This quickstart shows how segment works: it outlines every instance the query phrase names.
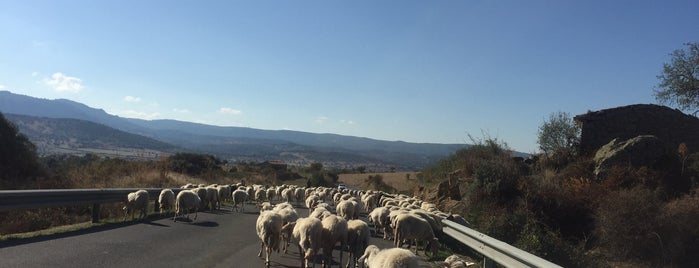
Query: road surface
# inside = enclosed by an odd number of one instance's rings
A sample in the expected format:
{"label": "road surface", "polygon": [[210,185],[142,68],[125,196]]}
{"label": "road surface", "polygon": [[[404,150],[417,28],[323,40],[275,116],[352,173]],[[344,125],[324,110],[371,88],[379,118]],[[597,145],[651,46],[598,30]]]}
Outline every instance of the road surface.
{"label": "road surface", "polygon": [[[261,246],[255,230],[255,223],[259,213],[252,205],[246,205],[246,213],[232,212],[230,207],[224,207],[222,211],[199,213],[195,222],[173,222],[172,218],[155,219],[148,221],[113,224],[62,234],[26,239],[20,239],[0,242],[0,267],[264,267],[264,259],[256,256]],[[300,267],[298,247],[292,244],[288,254],[272,252],[271,267]],[[381,248],[393,247],[391,242],[372,237],[370,244],[375,244]],[[307,209],[296,208],[300,216],[307,216]],[[423,261],[420,267],[433,267],[431,263]],[[348,253],[343,252],[343,268],[347,261]],[[335,249],[334,258],[336,263],[340,255]],[[322,267],[319,262],[315,267]]]}

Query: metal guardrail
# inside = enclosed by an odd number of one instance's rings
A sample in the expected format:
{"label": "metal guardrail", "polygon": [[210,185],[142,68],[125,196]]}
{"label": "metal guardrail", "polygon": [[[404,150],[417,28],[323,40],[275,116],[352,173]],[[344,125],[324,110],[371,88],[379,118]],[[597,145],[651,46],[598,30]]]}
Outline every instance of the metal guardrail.
{"label": "metal guardrail", "polygon": [[[100,205],[106,203],[126,202],[128,193],[136,191],[144,188],[114,188],[110,189],[62,189],[40,190],[0,190],[0,211],[20,209],[45,208],[50,207],[88,205],[92,205],[92,220],[94,223],[99,222],[99,215]],[[158,210],[158,197],[162,188],[145,188],[149,193],[149,199],[156,201],[154,210]],[[171,188],[176,194],[183,189]]]}
{"label": "metal guardrail", "polygon": [[451,237],[475,250],[484,256],[484,267],[489,265],[490,260],[494,261],[506,267],[562,267],[537,256],[527,252],[501,241],[474,230],[452,221],[447,220],[443,220],[443,232]]}
{"label": "metal guardrail", "polygon": [[[41,190],[0,190],[0,211],[20,209],[42,208],[63,206],[84,205],[92,205],[92,222],[99,222],[99,216],[100,204],[126,201],[128,193],[136,191],[142,188],[114,188],[110,189],[63,189]],[[484,266],[488,266],[491,260],[496,262],[506,267],[562,267],[532,254],[457,223],[449,220],[442,220],[444,233],[475,250],[485,257]],[[155,200],[154,210],[158,209],[157,199],[162,188],[145,188],[149,193],[149,200]],[[183,189],[177,188],[171,188],[176,194]]]}

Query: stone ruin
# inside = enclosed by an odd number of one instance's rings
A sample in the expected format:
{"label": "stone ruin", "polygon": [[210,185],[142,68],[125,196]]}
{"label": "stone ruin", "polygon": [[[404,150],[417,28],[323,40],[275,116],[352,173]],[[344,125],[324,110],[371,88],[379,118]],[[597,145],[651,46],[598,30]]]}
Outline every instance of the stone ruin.
{"label": "stone ruin", "polygon": [[613,140],[626,140],[643,135],[652,135],[658,138],[665,145],[667,149],[676,151],[680,143],[686,143],[690,153],[699,151],[699,118],[685,114],[678,110],[663,106],[651,104],[635,104],[591,112],[575,116],[574,119],[581,127],[580,153],[584,155],[593,155],[599,148]]}

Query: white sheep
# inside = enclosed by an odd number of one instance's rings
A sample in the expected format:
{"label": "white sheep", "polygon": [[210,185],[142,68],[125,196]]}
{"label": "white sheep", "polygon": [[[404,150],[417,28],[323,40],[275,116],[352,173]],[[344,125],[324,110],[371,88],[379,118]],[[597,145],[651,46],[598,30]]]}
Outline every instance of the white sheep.
{"label": "white sheep", "polygon": [[317,254],[321,239],[322,231],[322,224],[320,220],[316,218],[308,217],[306,218],[300,218],[294,223],[290,223],[282,227],[282,232],[289,228],[293,228],[292,235],[293,240],[297,243],[299,250],[301,265],[302,268],[307,267],[310,260],[312,258]]}
{"label": "white sheep", "polygon": [[233,209],[238,212],[238,205],[240,205],[240,208],[241,212],[244,212],[245,202],[248,198],[248,196],[247,191],[238,189],[239,190],[235,190],[232,194],[233,198]]}
{"label": "white sheep", "polygon": [[171,210],[172,208],[175,204],[175,197],[174,192],[170,189],[162,189],[159,195],[158,201],[159,205],[160,212],[163,213],[164,210]]}
{"label": "white sheep", "polygon": [[366,249],[363,255],[359,258],[359,262],[364,264],[368,268],[418,268],[418,257],[410,251],[402,248],[392,248],[381,250],[374,245],[369,245]]}
{"label": "white sheep", "polygon": [[346,268],[354,268],[357,264],[358,259],[363,253],[368,245],[370,237],[370,230],[368,225],[366,222],[356,219],[358,220],[351,220],[347,222],[348,228],[347,237],[349,249],[349,256]]}
{"label": "white sheep", "polygon": [[276,193],[276,188],[272,187],[268,189],[267,189],[266,193],[266,197],[269,202],[271,202],[275,200],[277,196]]}
{"label": "white sheep", "polygon": [[[287,203],[283,203],[274,207],[273,211],[277,212],[282,218],[283,225],[294,222],[299,218],[298,214],[294,208],[290,206],[284,205],[289,203]],[[285,254],[288,252],[288,245],[291,239],[292,233],[292,228],[288,228],[282,232],[282,248]]]}
{"label": "white sheep", "polygon": [[376,207],[368,216],[369,222],[373,224],[375,230],[375,234],[378,235],[379,230],[382,230],[383,235],[382,239],[387,239],[390,233],[389,216],[390,210],[385,207]]}
{"label": "white sheep", "polygon": [[264,202],[267,198],[267,193],[265,189],[260,188],[260,189],[255,190],[254,195],[255,200],[258,204]]}
{"label": "white sheep", "polygon": [[317,218],[320,220],[321,220],[328,216],[333,215],[331,212],[326,209],[322,207],[319,207],[315,209],[310,213],[309,217],[312,217]]}
{"label": "white sheep", "polygon": [[125,212],[124,218],[124,222],[129,213],[131,213],[133,221],[135,215],[135,211],[139,210],[141,213],[139,218],[144,219],[147,215],[147,210],[149,198],[149,193],[145,190],[137,190],[139,191],[129,193],[127,196],[127,200],[126,204],[123,208],[124,214]]}
{"label": "white sheep", "polygon": [[254,200],[256,191],[254,187],[252,186],[248,186],[246,189],[246,191],[248,195],[249,200]]}
{"label": "white sheep", "polygon": [[199,207],[200,207],[201,199],[194,191],[190,190],[183,190],[178,193],[176,198],[175,207],[175,214],[172,220],[176,222],[177,217],[182,215],[183,212],[187,215],[187,219],[189,219],[189,209],[195,209],[195,215],[194,220],[196,220]]}
{"label": "white sheep", "polygon": [[258,257],[262,257],[262,252],[264,249],[266,253],[265,262],[266,267],[270,267],[270,262],[269,258],[273,249],[279,252],[279,247],[281,235],[282,223],[281,216],[275,212],[271,211],[263,211],[258,217],[256,224],[256,231],[261,241],[261,245]]}
{"label": "white sheep", "polygon": [[281,195],[282,198],[285,202],[290,203],[293,201],[294,201],[294,189],[290,188],[287,188],[282,190]]}
{"label": "white sheep", "polygon": [[428,221],[425,220],[416,215],[409,213],[406,214],[398,215],[393,223],[394,227],[394,244],[396,247],[400,247],[403,240],[409,240],[408,250],[410,248],[411,240],[415,242],[415,254],[418,254],[418,248],[417,241],[424,241],[427,243],[424,248],[426,254],[428,249],[432,249],[432,256],[436,256],[437,251],[439,248],[439,240],[435,237],[434,232]]}
{"label": "white sheep", "polygon": [[324,266],[329,267],[332,263],[332,252],[337,242],[340,242],[340,254],[338,263],[342,266],[342,260],[343,252],[347,244],[348,226],[347,221],[343,218],[336,215],[332,215],[324,218],[321,222],[323,228],[321,238],[321,242],[324,256],[323,261]]}
{"label": "white sheep", "polygon": [[357,203],[353,201],[345,200],[343,200],[337,205],[336,210],[337,215],[342,217],[347,220],[356,219],[355,217],[357,208]]}
{"label": "white sheep", "polygon": [[475,264],[474,262],[469,262],[465,260],[457,255],[456,256],[455,254],[448,257],[444,260],[444,267],[447,268],[466,268]]}
{"label": "white sheep", "polygon": [[318,201],[318,196],[314,195],[307,195],[305,202],[306,207],[309,209],[309,215],[315,207],[319,200]]}
{"label": "white sheep", "polygon": [[270,202],[266,202],[266,201],[259,204],[258,207],[261,213],[263,211],[268,211],[273,209],[274,207]]}
{"label": "white sheep", "polygon": [[199,196],[198,197],[200,198],[199,210],[205,210],[207,206],[207,191],[205,187],[197,187],[199,188],[194,188],[190,190]]}
{"label": "white sheep", "polygon": [[225,203],[223,202],[227,201],[231,199],[232,189],[233,188],[229,185],[219,185],[217,188],[218,193],[219,207],[220,209],[220,204]]}
{"label": "white sheep", "polygon": [[218,199],[219,194],[217,188],[215,187],[210,186],[205,188],[206,190],[206,202],[210,207],[210,211],[213,212],[215,208],[216,209],[220,209],[220,203]]}

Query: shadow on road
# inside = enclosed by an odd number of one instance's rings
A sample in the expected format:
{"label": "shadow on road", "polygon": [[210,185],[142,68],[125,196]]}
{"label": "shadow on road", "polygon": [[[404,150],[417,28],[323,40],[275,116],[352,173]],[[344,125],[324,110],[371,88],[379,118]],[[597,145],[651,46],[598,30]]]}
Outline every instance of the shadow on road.
{"label": "shadow on road", "polygon": [[35,237],[25,238],[12,238],[4,241],[0,241],[0,248],[9,247],[51,240],[75,236],[90,234],[124,227],[143,223],[154,224],[148,221],[128,221],[126,222],[106,223],[102,225],[89,227],[88,228],[60,233],[45,235],[40,235]]}
{"label": "shadow on road", "polygon": [[218,223],[210,221],[203,221],[199,222],[195,222],[191,224],[194,225],[204,227],[218,227],[219,225]]}

